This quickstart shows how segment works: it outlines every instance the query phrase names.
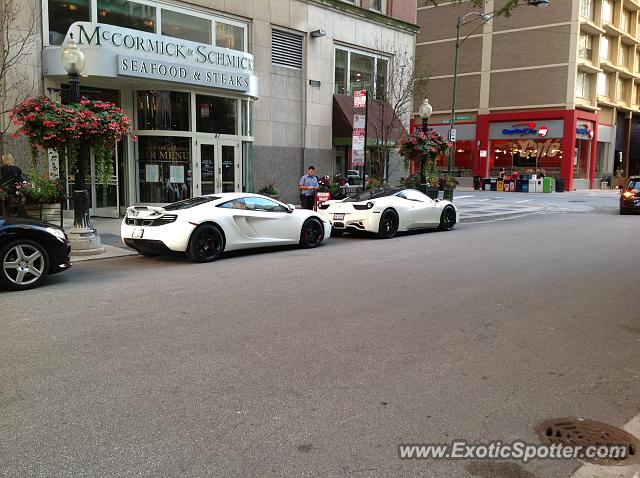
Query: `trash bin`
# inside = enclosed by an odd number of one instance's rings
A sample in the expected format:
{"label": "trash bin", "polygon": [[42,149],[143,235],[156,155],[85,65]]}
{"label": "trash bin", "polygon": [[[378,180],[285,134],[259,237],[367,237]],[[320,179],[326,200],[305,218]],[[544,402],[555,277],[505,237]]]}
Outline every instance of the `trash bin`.
{"label": "trash bin", "polygon": [[526,193],[530,192],[529,191],[529,180],[521,180],[521,192]]}
{"label": "trash bin", "polygon": [[491,187],[491,178],[483,178],[482,181],[482,189],[485,191],[490,191]]}
{"label": "trash bin", "polygon": [[502,178],[498,178],[497,181],[496,191],[501,192],[505,191],[504,190],[504,179]]}
{"label": "trash bin", "polygon": [[504,179],[504,191],[506,192],[510,192],[511,190],[511,180],[509,179]]}
{"label": "trash bin", "polygon": [[558,192],[564,192],[565,190],[565,183],[564,178],[556,178],[555,181],[555,191]]}
{"label": "trash bin", "polygon": [[516,180],[516,192],[522,192],[522,188],[523,182],[521,179],[517,179],[519,180]]}
{"label": "trash bin", "polygon": [[551,177],[544,177],[543,180],[543,187],[542,191],[545,193],[551,193],[553,190],[553,182]]}
{"label": "trash bin", "polygon": [[477,175],[473,177],[473,186],[474,190],[480,190],[481,188],[481,183],[482,179],[481,176]]}
{"label": "trash bin", "polygon": [[537,192],[536,191],[536,180],[530,179],[528,182],[528,192],[533,193]]}
{"label": "trash bin", "polygon": [[493,191],[497,191],[497,183],[498,179],[496,178],[491,178],[490,181],[490,190]]}

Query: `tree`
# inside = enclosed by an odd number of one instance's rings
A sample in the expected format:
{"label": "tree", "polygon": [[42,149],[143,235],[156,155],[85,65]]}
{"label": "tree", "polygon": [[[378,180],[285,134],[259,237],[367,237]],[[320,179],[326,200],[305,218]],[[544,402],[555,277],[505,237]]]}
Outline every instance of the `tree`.
{"label": "tree", "polygon": [[40,79],[37,63],[39,41],[37,23],[40,18],[36,6],[39,2],[23,0],[0,0],[0,153],[4,153],[5,142],[7,138],[6,134],[11,125],[8,117],[10,112],[27,97],[32,95]]}
{"label": "tree", "polygon": [[368,147],[372,176],[379,176],[384,182],[388,182],[390,175],[396,171],[391,165],[391,153],[396,150],[398,146],[396,140],[399,135],[404,129],[404,124],[408,124],[412,111],[414,97],[423,97],[426,91],[426,86],[428,79],[428,73],[422,69],[419,60],[414,58],[413,52],[393,44],[375,46],[377,50],[389,53],[389,58],[387,64],[387,80],[383,87],[379,86],[372,97],[372,103],[376,103],[380,116],[368,122],[368,137],[374,141],[373,145]]}

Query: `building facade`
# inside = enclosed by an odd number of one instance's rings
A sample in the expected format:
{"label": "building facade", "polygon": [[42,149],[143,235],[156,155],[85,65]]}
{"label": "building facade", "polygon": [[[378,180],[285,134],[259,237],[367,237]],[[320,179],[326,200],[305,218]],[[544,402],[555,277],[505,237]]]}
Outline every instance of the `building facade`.
{"label": "building facade", "polygon": [[[374,89],[391,80],[385,73],[383,65],[397,49],[414,52],[416,0],[197,0],[193,1],[153,0],[42,0],[34,3],[38,26],[38,44],[26,65],[42,80],[34,92],[65,100],[67,96],[67,77],[59,57],[71,34],[87,58],[81,81],[81,94],[91,99],[111,100],[122,107],[133,123],[137,140],[116,147],[112,184],[104,187],[91,180],[92,214],[117,217],[127,205],[142,203],[161,204],[196,195],[230,191],[255,191],[271,183],[282,192],[282,200],[292,202],[298,197],[297,182],[308,164],[314,164],[321,175],[337,173],[332,134],[334,92],[364,88]],[[63,178],[69,191],[73,190],[72,174]]]}
{"label": "building facade", "polygon": [[[638,27],[640,3],[635,0],[552,0],[546,8],[519,6],[511,17],[493,17],[492,12],[504,3],[490,0],[483,11],[490,19],[480,17],[468,3],[447,8],[419,6],[417,16],[421,31],[417,37],[416,56],[429,65],[431,75],[428,98],[435,109],[431,123],[445,134],[450,129],[456,29],[457,19],[466,15],[460,34],[459,62],[455,121],[456,137],[454,167],[462,176],[495,176],[500,169],[564,178],[568,190],[599,187],[603,177],[615,183],[615,176],[640,173],[640,149],[634,147],[640,140],[640,40]],[[414,112],[420,103],[416,98]]]}

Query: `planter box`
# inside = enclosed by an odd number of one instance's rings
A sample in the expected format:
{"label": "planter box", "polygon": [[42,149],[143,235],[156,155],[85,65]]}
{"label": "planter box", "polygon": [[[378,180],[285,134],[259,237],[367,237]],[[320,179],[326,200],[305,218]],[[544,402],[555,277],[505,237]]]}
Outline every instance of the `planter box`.
{"label": "planter box", "polygon": [[425,194],[429,197],[434,200],[438,198],[438,191],[439,191],[438,187],[428,186],[430,185],[424,184],[418,184],[417,189]]}
{"label": "planter box", "polygon": [[453,201],[454,189],[454,188],[449,187],[445,187],[443,190],[443,199],[446,200]]}
{"label": "planter box", "polygon": [[38,204],[26,205],[25,208],[26,213],[29,218],[41,220],[45,222],[56,223],[60,223],[61,213],[61,203],[55,203],[53,204]]}

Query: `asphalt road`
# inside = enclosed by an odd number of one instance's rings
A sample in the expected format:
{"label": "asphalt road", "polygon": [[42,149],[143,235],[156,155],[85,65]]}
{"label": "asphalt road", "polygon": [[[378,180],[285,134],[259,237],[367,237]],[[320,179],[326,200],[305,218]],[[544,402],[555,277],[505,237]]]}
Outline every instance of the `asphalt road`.
{"label": "asphalt road", "polygon": [[270,252],[236,254],[213,264],[197,265],[180,258],[149,259],[135,256],[79,263],[69,272],[52,277],[45,288],[22,293],[0,293],[0,477],[275,477],[400,477],[404,476],[529,478],[568,477],[579,464],[575,461],[399,461],[398,443],[441,443],[460,438],[472,442],[525,440],[538,443],[532,428],[547,418],[578,415],[620,426],[640,411],[640,321],[638,292],[640,217],[617,216],[614,201],[586,212],[557,212],[505,221],[460,224],[453,232],[410,234],[386,241],[363,237],[335,238],[315,250],[282,249]]}

